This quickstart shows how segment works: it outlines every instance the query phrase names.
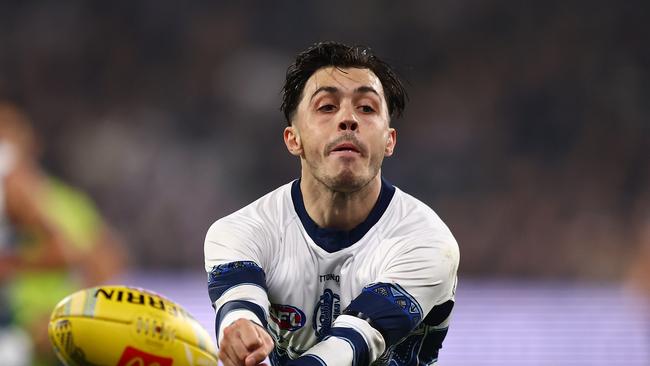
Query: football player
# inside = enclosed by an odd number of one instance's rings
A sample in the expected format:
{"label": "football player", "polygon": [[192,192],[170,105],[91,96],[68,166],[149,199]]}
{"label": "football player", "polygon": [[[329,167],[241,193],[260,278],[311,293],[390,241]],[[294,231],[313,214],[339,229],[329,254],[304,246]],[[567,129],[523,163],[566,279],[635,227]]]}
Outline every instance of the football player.
{"label": "football player", "polygon": [[[117,274],[123,265],[125,257],[121,245],[90,199],[80,191],[46,173],[39,164],[40,142],[29,118],[21,109],[10,101],[0,100],[0,358],[2,365],[55,364],[56,358],[51,346],[47,331],[47,325],[52,309],[63,297],[82,287],[104,283]],[[33,347],[33,355],[28,354]]]}
{"label": "football player", "polygon": [[401,114],[405,106],[406,94],[401,82],[388,64],[377,58],[368,47],[353,47],[333,42],[321,42],[300,53],[287,71],[281,108],[288,123],[283,136],[288,152],[300,159],[301,178],[280,187],[240,210],[217,221],[208,229],[204,249],[210,299],[216,311],[216,331],[221,360],[226,366],[255,365],[269,358],[273,365],[365,365],[374,364],[413,365],[435,364],[445,335],[454,303],[459,255],[457,243],[447,227],[428,206],[391,184],[381,173],[382,160],[392,155],[396,144],[396,133],[389,120]]}

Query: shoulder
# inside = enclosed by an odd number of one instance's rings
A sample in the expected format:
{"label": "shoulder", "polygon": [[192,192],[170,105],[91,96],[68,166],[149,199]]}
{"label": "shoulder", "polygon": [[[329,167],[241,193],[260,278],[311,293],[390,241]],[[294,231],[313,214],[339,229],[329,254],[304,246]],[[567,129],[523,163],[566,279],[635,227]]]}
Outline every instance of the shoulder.
{"label": "shoulder", "polygon": [[240,235],[266,233],[274,231],[287,215],[288,210],[291,203],[290,192],[291,183],[288,183],[270,192],[244,207],[215,221],[208,230],[206,240],[222,237],[224,235]]}
{"label": "shoulder", "polygon": [[409,194],[397,188],[391,206],[391,213],[387,227],[396,234],[402,234],[428,232],[434,232],[443,236],[451,236],[451,232],[447,226],[434,210],[426,204]]}
{"label": "shoulder", "polygon": [[253,261],[263,268],[269,268],[277,245],[281,226],[285,215],[281,213],[286,211],[285,202],[290,194],[290,185],[284,185],[237,211],[219,219],[211,225],[206,235],[204,245],[205,265],[206,271],[210,271],[215,265],[237,261]]}
{"label": "shoulder", "polygon": [[438,250],[442,249],[453,257],[458,258],[458,245],[456,240],[448,227],[433,209],[418,199],[396,187],[396,190],[384,230],[387,237],[391,237],[395,239],[409,247],[415,246],[424,246],[437,249]]}

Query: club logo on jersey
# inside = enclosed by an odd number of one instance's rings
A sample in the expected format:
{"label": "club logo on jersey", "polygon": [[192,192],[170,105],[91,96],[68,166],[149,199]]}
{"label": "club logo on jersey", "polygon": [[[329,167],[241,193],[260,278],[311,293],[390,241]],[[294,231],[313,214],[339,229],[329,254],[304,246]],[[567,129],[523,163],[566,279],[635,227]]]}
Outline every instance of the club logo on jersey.
{"label": "club logo on jersey", "polygon": [[275,304],[271,304],[270,312],[270,316],[271,320],[277,324],[281,330],[294,331],[304,326],[306,319],[305,314],[299,308],[289,305]]}
{"label": "club logo on jersey", "polygon": [[313,321],[313,328],[319,340],[329,334],[333,322],[340,314],[340,298],[338,294],[333,293],[333,291],[329,289],[325,289],[323,294],[320,298],[314,312]]}
{"label": "club logo on jersey", "polygon": [[170,358],[161,357],[148,353],[142,351],[132,347],[127,346],[118,362],[117,366],[171,366],[174,360]]}

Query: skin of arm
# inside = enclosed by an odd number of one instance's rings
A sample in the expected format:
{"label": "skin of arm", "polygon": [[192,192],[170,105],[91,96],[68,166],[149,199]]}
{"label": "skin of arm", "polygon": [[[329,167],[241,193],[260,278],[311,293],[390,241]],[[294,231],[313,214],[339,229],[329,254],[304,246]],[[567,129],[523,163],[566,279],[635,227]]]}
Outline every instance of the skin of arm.
{"label": "skin of arm", "polygon": [[80,260],[78,256],[66,249],[70,247],[61,233],[45,214],[39,199],[42,180],[40,173],[33,164],[23,160],[18,160],[13,169],[5,179],[5,192],[7,213],[11,221],[18,227],[29,228],[38,238],[41,244],[36,252],[25,255],[13,252],[0,254],[0,281],[6,281],[20,270],[31,271],[42,269],[63,268],[68,266],[78,264]]}

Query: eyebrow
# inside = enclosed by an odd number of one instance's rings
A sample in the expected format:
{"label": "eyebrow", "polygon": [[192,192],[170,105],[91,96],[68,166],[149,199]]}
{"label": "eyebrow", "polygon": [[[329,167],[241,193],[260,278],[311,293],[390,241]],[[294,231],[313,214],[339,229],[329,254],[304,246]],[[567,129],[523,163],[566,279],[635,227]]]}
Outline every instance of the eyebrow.
{"label": "eyebrow", "polygon": [[[321,92],[325,92],[335,94],[340,93],[340,90],[338,88],[331,86],[323,86],[321,87],[320,87],[314,92],[310,98],[310,101],[318,94]],[[378,96],[380,96],[378,92],[373,88],[369,86],[360,86],[354,90],[354,93],[373,93]]]}

